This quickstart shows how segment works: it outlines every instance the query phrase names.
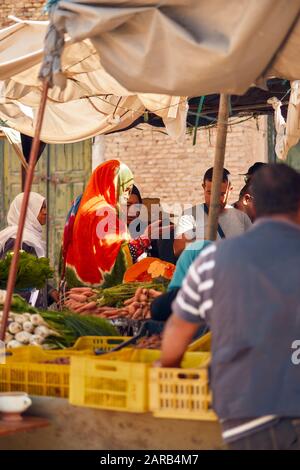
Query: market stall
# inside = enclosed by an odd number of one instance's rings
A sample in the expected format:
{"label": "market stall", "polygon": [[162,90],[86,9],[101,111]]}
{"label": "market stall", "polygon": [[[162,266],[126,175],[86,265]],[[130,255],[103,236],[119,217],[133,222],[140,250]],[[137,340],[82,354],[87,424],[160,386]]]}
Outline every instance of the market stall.
{"label": "market stall", "polygon": [[[50,448],[68,448],[67,438],[78,448],[174,448],[220,448],[220,435],[216,417],[213,412],[207,369],[211,355],[207,350],[207,342],[193,345],[184,358],[180,369],[165,369],[151,366],[160,356],[158,345],[152,349],[139,349],[133,342],[119,351],[111,351],[121,342],[113,343],[108,340],[121,334],[117,326],[109,322],[120,318],[143,321],[149,317],[149,304],[159,285],[132,284],[128,282],[106,289],[79,286],[66,292],[61,304],[69,311],[54,312],[30,311],[27,305],[12,313],[17,298],[13,296],[18,271],[19,251],[29,195],[40,141],[43,118],[47,118],[47,99],[54,94],[49,88],[54,76],[62,79],[55,51],[48,50],[41,75],[44,79],[42,87],[38,86],[39,103],[35,96],[33,101],[38,105],[36,120],[32,119],[27,125],[37,124],[27,172],[24,198],[15,248],[7,281],[7,292],[4,296],[1,337],[7,333],[20,336],[8,340],[27,343],[32,342],[25,330],[15,325],[16,333],[12,332],[12,323],[24,325],[25,320],[33,324],[32,316],[37,315],[41,324],[33,326],[47,329],[37,330],[43,338],[41,343],[58,347],[50,351],[44,351],[38,346],[17,345],[7,357],[7,364],[0,366],[0,387],[6,391],[23,390],[33,395],[41,395],[35,401],[33,412],[51,419],[53,427],[40,433],[34,444],[27,435],[23,443],[7,438],[4,442],[13,449],[27,444],[32,448],[45,448],[45,439]],[[209,215],[209,231],[207,238],[215,240],[217,224],[217,210],[224,159],[229,110],[229,92],[243,92],[253,81],[269,75],[270,70],[280,69],[280,57],[274,57],[282,43],[284,56],[288,46],[285,40],[291,25],[295,25],[300,6],[296,0],[288,12],[283,7],[284,2],[280,2],[269,17],[265,17],[271,3],[266,1],[256,16],[249,5],[245,18],[240,8],[226,26],[226,33],[241,19],[245,19],[244,28],[246,33],[242,35],[226,58],[220,63],[216,60],[220,52],[217,47],[215,54],[215,66],[203,75],[213,89],[196,86],[194,72],[192,82],[188,82],[186,88],[180,80],[174,87],[182,92],[188,88],[199,93],[221,92],[218,119],[218,133],[215,158],[211,209]],[[99,38],[91,37],[92,48],[101,45],[101,59],[113,76],[119,77],[123,87],[126,81],[122,73],[118,74],[118,67],[112,67],[103,44],[103,35],[107,34],[109,24],[112,31],[128,20],[128,28],[137,27],[136,20],[145,24],[149,14],[154,22],[148,23],[160,30],[160,26],[168,24],[163,11],[149,7],[141,12],[137,6],[125,12],[115,11],[115,18],[103,23],[95,16],[100,25]],[[73,2],[61,3],[56,12],[56,19],[49,29],[47,48],[51,45],[50,37],[61,38],[66,30],[72,38],[73,30],[67,13]],[[253,32],[252,15],[256,17],[259,31],[266,36],[266,47],[253,68],[249,68],[257,49],[257,36],[241,64],[238,62],[243,55],[243,44]],[[229,70],[222,83],[208,80],[212,72],[216,79],[219,65]],[[275,21],[280,16],[282,26],[275,44],[271,33]],[[240,67],[251,72],[243,74],[239,82],[233,87],[233,78]],[[167,70],[161,89],[170,92],[170,76]],[[76,40],[90,37],[90,30],[73,35]],[[80,14],[71,19],[78,27],[77,32],[82,27]],[[149,92],[149,84],[141,79],[138,86]],[[298,71],[296,66],[289,70],[288,78],[294,78]],[[176,19],[178,13],[175,8],[168,18]],[[31,95],[31,91],[25,87],[23,96]],[[202,45],[199,52],[207,59]],[[272,68],[265,70],[273,57]],[[175,38],[180,38],[177,24]],[[178,50],[185,50],[180,40]],[[133,84],[127,83],[128,89],[133,90]],[[112,37],[105,37],[112,46]],[[73,438],[78,428],[78,440]],[[173,434],[174,424],[179,431]],[[236,6],[236,2],[232,1],[230,7]],[[15,110],[16,102],[9,109]],[[98,30],[93,23],[92,30]]]}

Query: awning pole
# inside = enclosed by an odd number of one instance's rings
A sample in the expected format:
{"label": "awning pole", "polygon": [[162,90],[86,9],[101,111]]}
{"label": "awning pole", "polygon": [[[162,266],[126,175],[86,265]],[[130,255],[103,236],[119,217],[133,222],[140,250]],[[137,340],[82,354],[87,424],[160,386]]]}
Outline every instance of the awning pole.
{"label": "awning pole", "polygon": [[229,95],[221,94],[220,97],[218,117],[217,136],[213,171],[212,188],[211,200],[210,203],[206,239],[211,240],[216,240],[217,234],[219,210],[219,204],[224,164],[227,132],[229,111]]}
{"label": "awning pole", "polygon": [[24,191],[24,196],[22,202],[17,232],[14,247],[14,251],[8,277],[6,297],[3,312],[2,320],[0,330],[0,340],[4,340],[7,322],[11,306],[12,296],[14,291],[19,259],[19,251],[21,247],[21,243],[27,210],[34,173],[35,166],[39,149],[41,129],[45,110],[49,85],[47,81],[43,81],[41,99],[37,116],[37,120],[35,133],[31,149]]}

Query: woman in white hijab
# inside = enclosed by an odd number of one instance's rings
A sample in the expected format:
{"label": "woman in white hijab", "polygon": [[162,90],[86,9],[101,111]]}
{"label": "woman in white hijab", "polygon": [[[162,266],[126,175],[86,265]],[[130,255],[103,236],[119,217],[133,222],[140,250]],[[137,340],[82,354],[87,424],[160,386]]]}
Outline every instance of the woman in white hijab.
{"label": "woman in white hijab", "polygon": [[[47,216],[47,211],[45,198],[39,194],[31,191],[29,200],[22,241],[24,245],[30,246],[34,250],[37,257],[44,257],[46,254],[46,245],[42,238],[42,225],[45,225]],[[3,257],[7,251],[10,251],[13,247],[17,232],[23,195],[25,193],[20,193],[15,197],[10,206],[7,216],[8,227],[0,232],[0,257]],[[26,246],[21,247],[27,251]]]}
{"label": "woman in white hijab", "polygon": [[[30,195],[24,228],[21,249],[38,257],[46,257],[46,245],[42,237],[42,226],[46,224],[47,216],[47,212],[46,201],[44,197],[37,193],[31,191]],[[0,258],[4,257],[6,253],[13,250],[18,227],[22,202],[24,193],[20,193],[15,197],[10,206],[7,216],[8,227],[1,231],[0,232]],[[57,291],[50,286],[48,286],[48,293],[52,298],[53,300],[57,301],[58,295]]]}

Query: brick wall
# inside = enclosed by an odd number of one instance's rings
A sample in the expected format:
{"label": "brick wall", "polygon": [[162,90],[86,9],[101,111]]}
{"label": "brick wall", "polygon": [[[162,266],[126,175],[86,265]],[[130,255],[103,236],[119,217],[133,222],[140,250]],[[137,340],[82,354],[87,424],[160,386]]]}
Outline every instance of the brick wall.
{"label": "brick wall", "polygon": [[[185,144],[176,144],[166,135],[156,129],[144,125],[142,130],[133,129],[120,133],[105,136],[105,159],[118,158],[127,163],[134,173],[137,186],[141,191],[143,197],[160,197],[161,201],[169,204],[178,202],[194,204],[202,200],[201,184],[203,175],[206,169],[213,165],[216,130],[199,129],[195,146],[192,145],[192,136],[187,136]],[[253,119],[240,124],[230,126],[228,132],[225,162],[226,168],[231,172],[234,189],[231,196],[231,202],[235,201],[243,183],[243,177],[238,173],[244,173],[254,161],[267,161],[266,132],[266,119],[262,117],[257,121]]]}
{"label": "brick wall", "polygon": [[8,19],[8,15],[13,15],[22,19],[27,19],[42,20],[48,18],[44,15],[43,8],[46,2],[45,0],[1,0],[0,13],[0,26],[4,27],[9,25],[14,22]]}

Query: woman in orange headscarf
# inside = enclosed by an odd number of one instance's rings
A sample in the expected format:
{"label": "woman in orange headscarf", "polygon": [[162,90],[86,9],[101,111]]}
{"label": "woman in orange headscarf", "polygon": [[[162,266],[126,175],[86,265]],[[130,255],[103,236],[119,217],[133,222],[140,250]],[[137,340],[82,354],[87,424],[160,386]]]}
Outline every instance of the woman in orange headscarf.
{"label": "woman in orange headscarf", "polygon": [[121,207],[127,204],[133,185],[133,175],[128,167],[117,160],[109,160],[96,168],[92,175],[84,193],[75,200],[68,216],[64,232],[62,253],[63,263],[62,277],[66,280],[68,287],[82,286],[86,285],[96,287],[107,287],[121,283],[126,269],[133,264],[142,253],[146,251],[150,244],[149,236],[143,235],[133,241],[130,237],[126,222],[121,215]]}

